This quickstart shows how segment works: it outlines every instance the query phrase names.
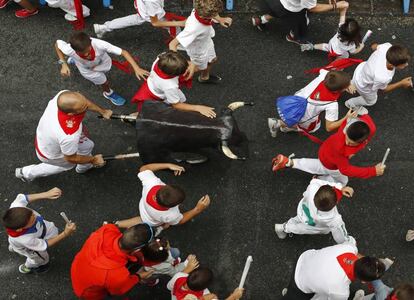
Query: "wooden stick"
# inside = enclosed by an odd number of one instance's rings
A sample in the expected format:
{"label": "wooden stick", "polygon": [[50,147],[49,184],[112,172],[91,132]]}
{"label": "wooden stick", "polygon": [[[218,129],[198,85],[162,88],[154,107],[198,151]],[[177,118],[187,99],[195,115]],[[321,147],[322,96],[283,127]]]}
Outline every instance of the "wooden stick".
{"label": "wooden stick", "polygon": [[109,155],[103,156],[103,158],[105,161],[114,160],[119,160],[131,158],[135,158],[140,156],[141,155],[137,152],[135,153],[122,154],[114,155]]}
{"label": "wooden stick", "polygon": [[388,156],[390,152],[390,148],[387,148],[387,149],[384,155],[381,165],[384,166]]}
{"label": "wooden stick", "polygon": [[246,260],[245,266],[243,272],[239,286],[239,288],[243,288],[247,275],[249,271],[250,266],[252,262],[253,261],[252,256],[248,256]]}

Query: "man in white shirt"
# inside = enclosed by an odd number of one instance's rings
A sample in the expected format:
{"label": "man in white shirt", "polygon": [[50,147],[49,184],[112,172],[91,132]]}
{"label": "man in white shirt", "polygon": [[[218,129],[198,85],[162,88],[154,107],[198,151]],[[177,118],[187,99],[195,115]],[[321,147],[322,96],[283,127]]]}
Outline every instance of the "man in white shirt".
{"label": "man in white shirt", "polygon": [[307,299],[320,300],[347,300],[350,294],[349,287],[351,283],[357,280],[368,282],[378,279],[384,274],[386,267],[382,260],[372,257],[360,255],[354,241],[316,250],[314,249],[305,251],[299,258],[296,265],[293,278],[292,278],[288,288],[282,292],[284,300],[303,300]]}
{"label": "man in white shirt", "polygon": [[82,121],[87,111],[93,111],[102,115],[105,119],[109,119],[112,114],[112,110],[105,110],[93,103],[80,93],[66,90],[59,92],[49,103],[39,122],[36,132],[35,145],[36,154],[41,163],[27,166],[21,168],[17,168],[15,173],[16,177],[28,183],[38,177],[42,177],[60,173],[76,167],[76,173],[84,173],[94,166],[99,167],[104,165],[104,161],[102,155],[91,156],[94,144],[88,137],[83,129]]}
{"label": "man in white shirt", "polygon": [[153,227],[158,227],[157,235],[163,230],[173,225],[181,225],[186,223],[204,211],[210,205],[210,199],[208,195],[203,196],[198,202],[194,208],[184,213],[180,212],[179,206],[185,199],[185,192],[179,187],[175,185],[167,185],[160,180],[153,172],[163,170],[172,170],[176,176],[180,175],[185,171],[184,168],[174,164],[164,163],[154,163],[141,166],[138,176],[142,183],[143,188],[141,198],[139,204],[139,208],[140,216],[135,217],[125,220],[114,222],[119,228],[128,228],[142,222],[146,223]]}
{"label": "man in white shirt", "polygon": [[407,67],[410,60],[411,60],[411,56],[407,48],[399,45],[392,45],[388,43],[383,44],[373,44],[371,47],[374,52],[371,55],[368,61],[359,64],[354,73],[352,82],[356,90],[360,96],[352,98],[346,101],[345,104],[348,108],[354,108],[362,106],[372,106],[377,102],[378,94],[377,96],[378,90],[382,90],[384,92],[390,92],[398,88],[412,88],[412,77],[407,77],[398,82],[391,84],[396,69],[401,70]]}

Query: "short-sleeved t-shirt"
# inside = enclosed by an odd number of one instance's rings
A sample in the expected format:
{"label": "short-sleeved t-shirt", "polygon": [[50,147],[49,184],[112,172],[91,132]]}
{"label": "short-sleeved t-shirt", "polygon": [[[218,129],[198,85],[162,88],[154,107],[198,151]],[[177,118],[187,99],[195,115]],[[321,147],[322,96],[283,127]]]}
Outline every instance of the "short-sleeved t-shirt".
{"label": "short-sleeved t-shirt", "polygon": [[311,9],[317,5],[317,0],[280,0],[280,2],[286,10],[293,12],[298,12],[304,9]]}
{"label": "short-sleeved t-shirt", "polygon": [[147,80],[148,87],[153,94],[161,99],[163,99],[165,103],[170,104],[174,104],[186,101],[186,97],[179,87],[179,76],[171,78],[161,78],[154,70],[154,66],[158,63],[158,58],[153,64],[150,74]]}
{"label": "short-sleeved t-shirt", "polygon": [[[46,251],[48,247],[46,240],[50,239],[58,234],[58,230],[53,222],[49,222],[45,220],[43,220],[44,225],[40,222],[36,222],[36,224],[26,233],[17,237],[11,237],[10,235],[8,239],[11,246],[16,250],[23,250],[28,249],[34,251]],[[28,203],[28,199],[26,195],[22,194],[19,194],[10,206],[10,208],[21,207],[27,207]],[[47,227],[46,228],[46,233],[44,238],[40,238],[43,232],[43,226]],[[41,216],[36,211],[32,210],[36,216]]]}
{"label": "short-sleeved t-shirt", "polygon": [[329,51],[332,52],[338,56],[345,56],[349,54],[349,53],[353,53],[355,52],[357,48],[354,42],[350,42],[350,43],[341,41],[338,36],[337,32],[331,39],[329,42]]}
{"label": "short-sleeved t-shirt", "polygon": [[202,24],[195,16],[195,10],[193,10],[191,14],[186,21],[185,27],[176,37],[181,46],[185,48],[190,57],[195,56],[200,56],[208,52],[209,46],[212,42],[212,38],[214,37],[215,33],[213,26],[211,25]]}
{"label": "short-sleeved t-shirt", "polygon": [[166,13],[164,9],[164,0],[135,0],[134,5],[139,15],[148,22],[151,22],[150,18],[155,16],[160,20],[164,17]]}
{"label": "short-sleeved t-shirt", "polygon": [[385,44],[378,45],[377,49],[371,55],[367,61],[360,64],[356,69],[353,76],[353,81],[359,93],[366,94],[376,93],[379,90],[385,89],[392,80],[395,73],[395,68],[388,70],[387,67],[386,52],[393,46],[389,43],[383,43]]}
{"label": "short-sleeved t-shirt", "polygon": [[57,40],[57,47],[61,50],[63,54],[74,59],[76,66],[81,70],[106,71],[110,68],[111,64],[111,59],[108,54],[113,54],[118,56],[122,54],[122,49],[107,42],[96,38],[91,38],[91,45],[95,52],[95,58],[92,60],[81,58],[71,46],[70,44],[62,40]]}
{"label": "short-sleeved t-shirt", "polygon": [[82,133],[82,125],[81,123],[77,131],[72,134],[66,134],[59,122],[57,100],[60,94],[65,91],[61,91],[51,100],[50,100],[38,124],[36,132],[37,151],[41,153],[42,156],[48,159],[61,159],[65,155],[69,156],[77,153],[79,143]]}
{"label": "short-sleeved t-shirt", "polygon": [[142,194],[139,205],[140,217],[142,218],[143,222],[147,223],[151,226],[159,226],[165,224],[175,225],[179,223],[184,216],[181,214],[178,206],[173,207],[166,210],[159,210],[149,204],[147,197],[151,189],[156,186],[165,185],[152,171],[146,170],[138,174],[138,178],[141,180],[143,188],[142,190]]}

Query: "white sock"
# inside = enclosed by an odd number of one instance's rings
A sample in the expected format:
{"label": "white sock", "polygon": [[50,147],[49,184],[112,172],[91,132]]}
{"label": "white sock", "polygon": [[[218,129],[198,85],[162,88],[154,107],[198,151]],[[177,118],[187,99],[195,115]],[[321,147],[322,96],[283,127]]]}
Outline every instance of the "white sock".
{"label": "white sock", "polygon": [[261,23],[264,24],[268,23],[270,21],[266,19],[265,15],[263,15],[259,18],[261,19]]}
{"label": "white sock", "polygon": [[108,96],[112,94],[114,92],[111,88],[109,92],[105,92],[104,90],[104,94]]}

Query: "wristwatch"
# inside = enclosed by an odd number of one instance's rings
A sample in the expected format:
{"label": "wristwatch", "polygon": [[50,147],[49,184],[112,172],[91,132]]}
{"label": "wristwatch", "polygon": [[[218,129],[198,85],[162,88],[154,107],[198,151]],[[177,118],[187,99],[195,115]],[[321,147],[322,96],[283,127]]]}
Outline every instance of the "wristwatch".
{"label": "wristwatch", "polygon": [[58,62],[59,65],[62,65],[67,63],[65,60],[59,59]]}

